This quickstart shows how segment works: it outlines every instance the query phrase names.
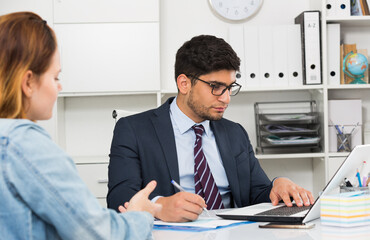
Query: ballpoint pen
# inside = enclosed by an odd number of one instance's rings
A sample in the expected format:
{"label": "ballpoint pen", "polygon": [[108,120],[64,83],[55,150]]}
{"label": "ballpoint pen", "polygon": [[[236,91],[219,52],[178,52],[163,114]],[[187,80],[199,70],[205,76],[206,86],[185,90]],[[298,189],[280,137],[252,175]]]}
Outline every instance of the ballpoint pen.
{"label": "ballpoint pen", "polygon": [[[356,122],[358,123],[354,126],[349,134],[346,134],[349,136],[345,137],[344,133],[344,129],[342,127],[342,132],[340,134],[342,135],[341,142],[340,147],[339,145],[338,150],[340,150],[342,146],[345,148],[345,150],[351,151],[349,150],[351,149],[347,149],[346,148],[345,144],[347,141],[349,137],[351,137],[354,131],[357,127],[359,124],[359,122]],[[339,128],[338,130],[340,131]]]}
{"label": "ballpoint pen", "polygon": [[[171,179],[171,183],[181,192],[186,192],[176,181],[172,180]],[[208,211],[204,206],[203,209],[208,215],[209,217],[210,215]]]}
{"label": "ballpoint pen", "polygon": [[335,129],[337,136],[339,139],[341,144],[340,145],[337,149],[338,153],[340,151],[346,140],[346,139],[343,133],[340,129],[338,125],[333,125],[335,126],[334,130]]}

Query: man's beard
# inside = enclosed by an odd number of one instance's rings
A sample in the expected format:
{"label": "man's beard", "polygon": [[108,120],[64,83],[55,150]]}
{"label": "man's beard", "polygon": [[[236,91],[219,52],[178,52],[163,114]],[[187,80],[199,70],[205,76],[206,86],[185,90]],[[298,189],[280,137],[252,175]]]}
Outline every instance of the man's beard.
{"label": "man's beard", "polygon": [[214,120],[212,121],[220,120],[223,116],[223,114],[216,115],[214,116],[209,113],[209,111],[211,107],[207,108],[207,107],[198,103],[194,101],[192,89],[189,94],[189,98],[187,102],[188,107],[199,117],[204,120]]}

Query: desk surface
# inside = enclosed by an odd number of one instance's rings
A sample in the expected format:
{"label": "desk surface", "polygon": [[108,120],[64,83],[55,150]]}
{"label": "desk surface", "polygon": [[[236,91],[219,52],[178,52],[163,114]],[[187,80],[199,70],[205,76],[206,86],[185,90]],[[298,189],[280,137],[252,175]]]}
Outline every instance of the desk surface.
{"label": "desk surface", "polygon": [[320,220],[318,219],[311,222],[315,224],[315,227],[311,229],[262,229],[257,226],[263,223],[254,223],[224,228],[216,230],[201,232],[170,231],[168,230],[153,230],[153,240],[170,240],[174,239],[179,240],[226,240],[230,239],[234,240],[249,239],[255,240],[262,239],[266,240],[281,239],[290,239],[309,240],[313,239],[334,240],[342,239],[361,240],[370,239],[370,226],[364,227],[354,227],[350,228],[322,226]]}

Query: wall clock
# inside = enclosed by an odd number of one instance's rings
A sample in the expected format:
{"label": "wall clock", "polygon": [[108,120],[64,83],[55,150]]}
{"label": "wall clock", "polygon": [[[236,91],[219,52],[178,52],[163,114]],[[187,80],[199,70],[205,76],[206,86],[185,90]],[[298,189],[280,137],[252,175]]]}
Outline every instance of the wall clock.
{"label": "wall clock", "polygon": [[209,0],[209,3],[212,10],[217,16],[224,20],[231,21],[244,21],[248,19],[258,12],[262,5],[263,0]]}

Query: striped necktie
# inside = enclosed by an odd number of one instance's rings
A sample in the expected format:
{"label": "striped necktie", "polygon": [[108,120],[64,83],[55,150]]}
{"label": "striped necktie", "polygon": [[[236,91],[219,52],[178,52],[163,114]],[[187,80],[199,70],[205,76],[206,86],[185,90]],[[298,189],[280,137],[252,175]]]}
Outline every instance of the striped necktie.
{"label": "striped necktie", "polygon": [[195,131],[196,137],[194,148],[194,161],[195,159],[194,170],[195,193],[203,197],[207,205],[208,210],[216,209],[220,209],[224,208],[221,196],[218,189],[204,155],[202,147],[202,135],[204,131],[203,125],[195,125],[191,127]]}

